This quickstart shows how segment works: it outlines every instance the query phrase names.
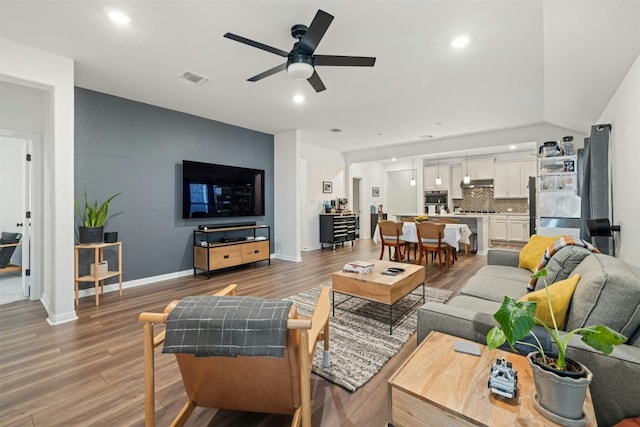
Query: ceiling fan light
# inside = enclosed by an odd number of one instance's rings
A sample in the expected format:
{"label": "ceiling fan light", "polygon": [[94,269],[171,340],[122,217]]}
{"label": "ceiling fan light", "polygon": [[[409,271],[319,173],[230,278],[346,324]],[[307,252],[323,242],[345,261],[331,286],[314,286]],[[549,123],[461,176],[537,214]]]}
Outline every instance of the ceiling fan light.
{"label": "ceiling fan light", "polygon": [[287,70],[288,74],[295,79],[300,80],[305,80],[309,78],[313,75],[314,69],[312,65],[304,62],[296,62],[288,65]]}

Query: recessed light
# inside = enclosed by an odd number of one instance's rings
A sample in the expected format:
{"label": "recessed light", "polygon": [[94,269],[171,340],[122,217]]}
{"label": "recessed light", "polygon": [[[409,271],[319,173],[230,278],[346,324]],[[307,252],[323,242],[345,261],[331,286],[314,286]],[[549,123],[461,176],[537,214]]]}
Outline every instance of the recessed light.
{"label": "recessed light", "polygon": [[510,145],[509,148],[511,150],[515,150],[517,148],[516,145]]}
{"label": "recessed light", "polygon": [[397,159],[395,157],[391,159],[393,163],[394,162],[397,160]]}
{"label": "recessed light", "polygon": [[452,43],[451,41],[451,46],[455,48],[462,48],[466,46],[470,41],[470,37],[467,35],[462,35],[453,39]]}
{"label": "recessed light", "polygon": [[130,23],[130,18],[125,14],[119,11],[117,11],[113,10],[108,13],[109,18],[118,24],[123,25]]}
{"label": "recessed light", "polygon": [[294,102],[298,104],[302,104],[305,100],[305,97],[302,95],[301,95],[297,94],[299,95],[294,95],[293,100]]}
{"label": "recessed light", "polygon": [[435,122],[434,125],[435,127],[439,127],[443,125],[443,122]]}

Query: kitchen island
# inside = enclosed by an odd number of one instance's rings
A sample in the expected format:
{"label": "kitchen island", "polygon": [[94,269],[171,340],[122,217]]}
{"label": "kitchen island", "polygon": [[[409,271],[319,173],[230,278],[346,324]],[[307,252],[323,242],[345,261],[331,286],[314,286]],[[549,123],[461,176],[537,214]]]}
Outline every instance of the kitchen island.
{"label": "kitchen island", "polygon": [[[429,217],[438,218],[454,218],[459,220],[460,224],[464,224],[468,225],[472,233],[472,236],[475,236],[475,249],[474,246],[472,237],[472,250],[476,250],[478,255],[487,255],[489,247],[489,241],[490,237],[489,232],[489,224],[490,216],[487,214],[456,214],[432,215]],[[423,214],[395,214],[397,222],[409,218],[413,218],[419,215],[425,215]]]}

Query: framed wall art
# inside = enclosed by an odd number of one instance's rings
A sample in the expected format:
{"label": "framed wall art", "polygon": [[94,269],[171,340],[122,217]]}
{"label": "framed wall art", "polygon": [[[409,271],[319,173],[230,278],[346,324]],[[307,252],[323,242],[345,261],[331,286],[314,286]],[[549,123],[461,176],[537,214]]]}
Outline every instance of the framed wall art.
{"label": "framed wall art", "polygon": [[323,193],[332,193],[332,182],[328,181],[323,181]]}
{"label": "framed wall art", "polygon": [[372,187],[372,196],[375,197],[379,197],[380,195],[380,188],[378,187]]}

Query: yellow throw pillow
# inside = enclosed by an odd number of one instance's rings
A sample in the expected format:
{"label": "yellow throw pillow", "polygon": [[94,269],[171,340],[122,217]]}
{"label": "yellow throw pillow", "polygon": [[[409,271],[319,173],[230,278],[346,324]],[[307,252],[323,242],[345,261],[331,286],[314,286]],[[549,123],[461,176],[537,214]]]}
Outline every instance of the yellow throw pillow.
{"label": "yellow throw pillow", "polygon": [[[548,287],[553,312],[558,328],[564,330],[566,316],[569,305],[576,287],[580,279],[580,274],[575,274],[569,278],[555,283]],[[548,327],[553,327],[553,323],[547,299],[546,291],[544,288],[537,291],[529,293],[522,297],[520,301],[528,301],[537,302],[535,316],[542,320]]]}
{"label": "yellow throw pillow", "polygon": [[530,238],[527,244],[522,249],[519,255],[519,263],[518,267],[527,269],[533,272],[544,254],[545,250],[562,236],[541,236],[534,234]]}

